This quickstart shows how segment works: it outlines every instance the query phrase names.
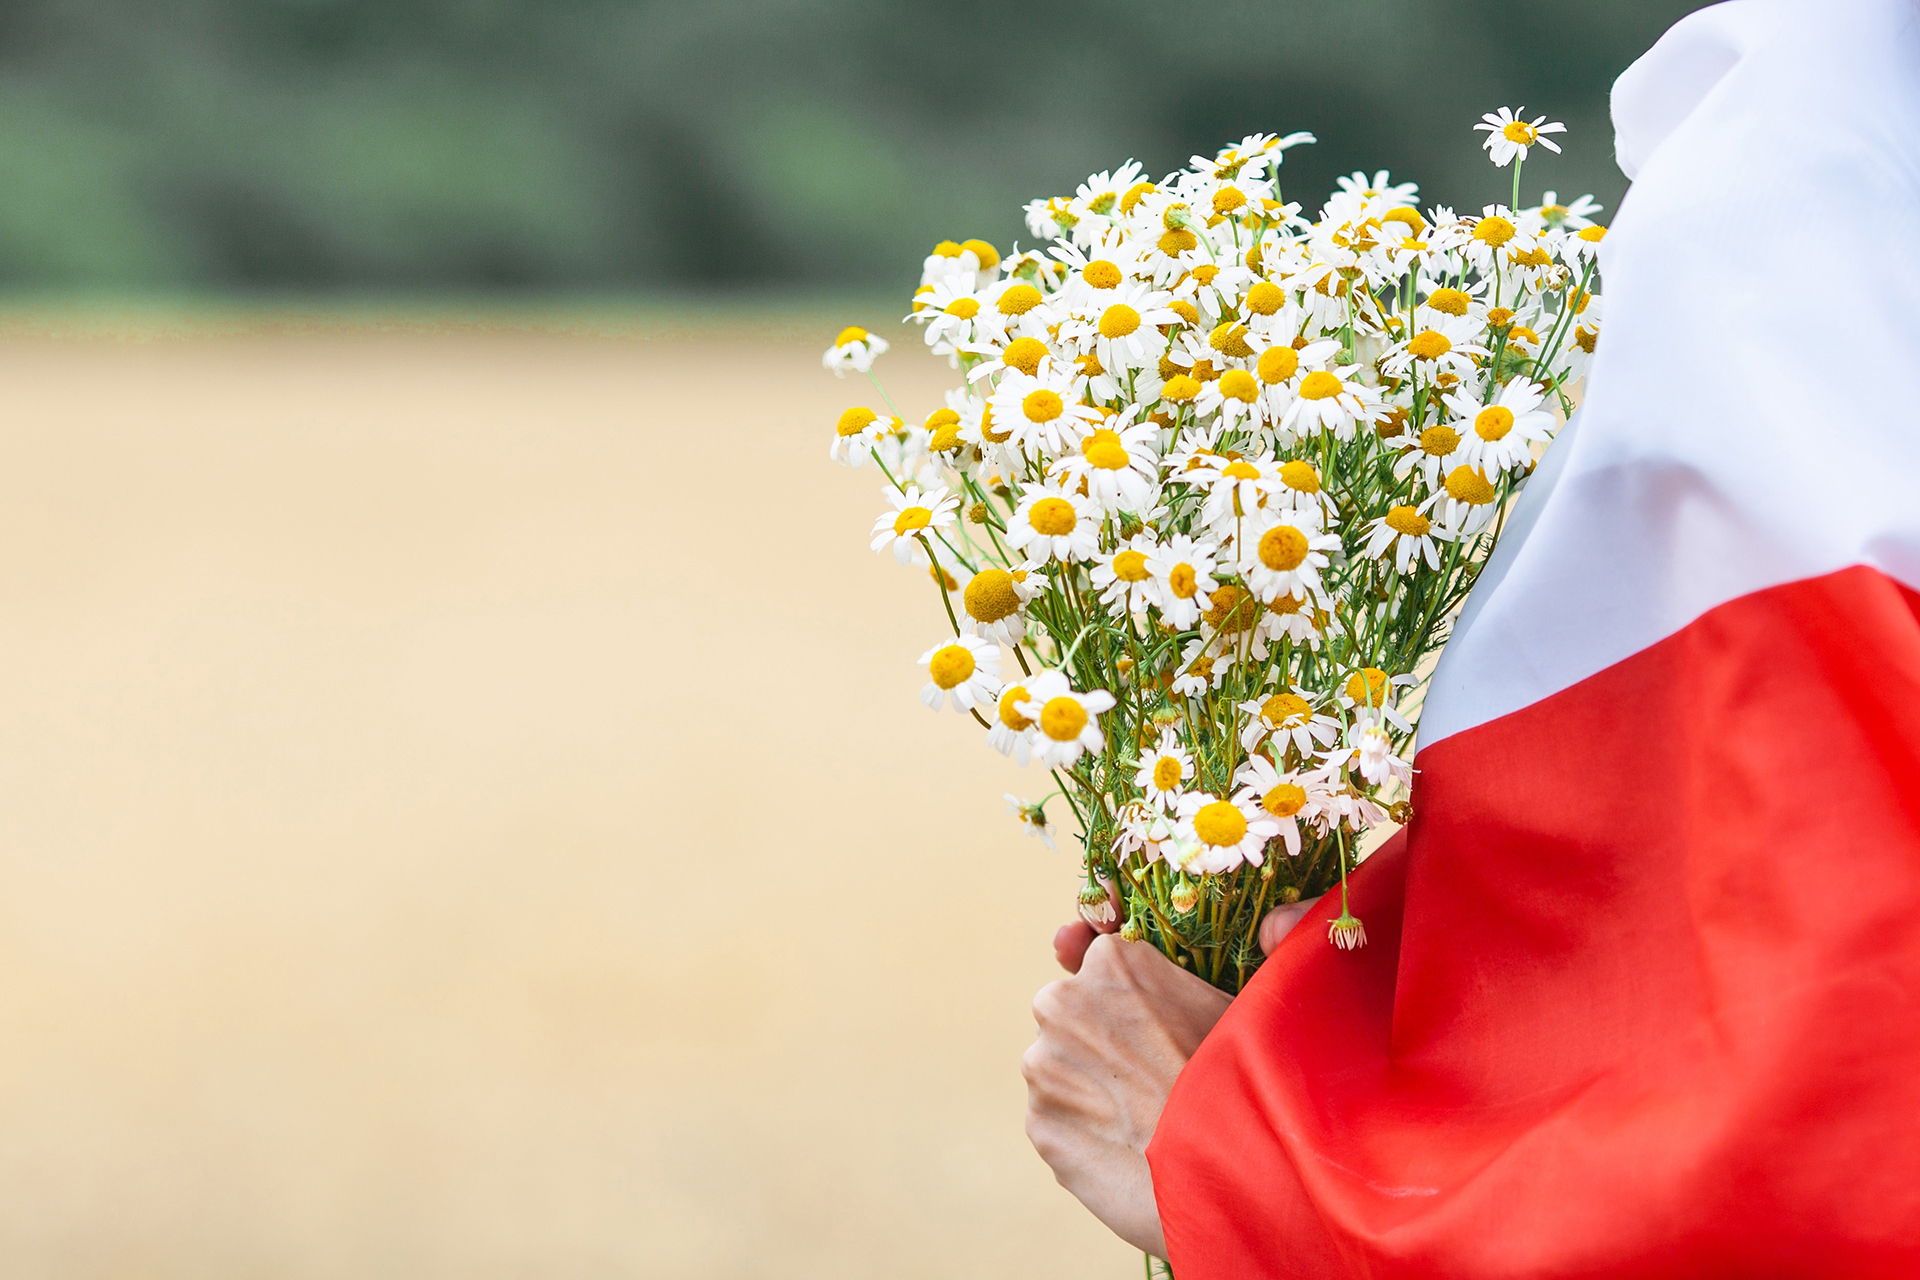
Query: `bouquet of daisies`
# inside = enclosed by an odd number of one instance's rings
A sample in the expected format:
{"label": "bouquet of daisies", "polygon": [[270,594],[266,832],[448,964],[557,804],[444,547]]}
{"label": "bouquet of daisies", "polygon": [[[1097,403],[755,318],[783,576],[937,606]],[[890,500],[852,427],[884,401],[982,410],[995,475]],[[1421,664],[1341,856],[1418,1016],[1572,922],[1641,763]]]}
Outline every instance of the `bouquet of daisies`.
{"label": "bouquet of daisies", "polygon": [[[1500,111],[1480,124],[1493,162],[1513,168],[1512,199],[1472,215],[1418,207],[1415,185],[1354,173],[1310,220],[1281,193],[1282,156],[1311,135],[1256,135],[1156,182],[1131,163],[1026,208],[1027,227],[1046,247],[1002,254],[985,241],[942,242],[927,259],[909,318],[962,376],[941,407],[909,421],[873,379],[885,409],[851,407],[838,420],[831,457],[884,475],[886,507],[872,528],[872,549],[930,573],[950,627],[920,654],[926,705],[971,718],[990,747],[1048,772],[1051,793],[1010,807],[1037,834],[1052,832],[1056,798],[1076,821],[1086,864],[1080,910],[1093,925],[1150,942],[1218,986],[1236,992],[1261,961],[1256,929],[1269,906],[1342,889],[1329,940],[1344,949],[1365,945],[1364,924],[1345,909],[1345,879],[1371,829],[1408,818],[1411,746],[1429,662],[1500,535],[1506,511],[1564,416],[1600,329],[1592,200],[1519,207],[1521,162],[1564,126]],[[827,368],[867,374],[886,342],[849,327],[823,357]]]}

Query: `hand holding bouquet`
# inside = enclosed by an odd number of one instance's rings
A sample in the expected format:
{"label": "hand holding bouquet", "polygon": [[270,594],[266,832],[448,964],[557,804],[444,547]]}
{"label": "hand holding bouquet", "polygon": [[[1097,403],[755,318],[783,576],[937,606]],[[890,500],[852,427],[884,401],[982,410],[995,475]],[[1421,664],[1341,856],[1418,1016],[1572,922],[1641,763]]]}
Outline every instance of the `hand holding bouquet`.
{"label": "hand holding bouquet", "polygon": [[[1081,912],[1234,993],[1261,962],[1256,931],[1267,908],[1343,887],[1342,909],[1328,936],[1344,949],[1365,945],[1365,926],[1345,909],[1344,881],[1370,828],[1406,820],[1411,748],[1426,671],[1502,529],[1506,510],[1562,419],[1599,331],[1592,201],[1519,207],[1521,161],[1562,127],[1500,111],[1481,123],[1493,161],[1513,167],[1512,199],[1473,216],[1416,208],[1416,186],[1354,173],[1311,222],[1281,192],[1283,153],[1311,136],[1255,135],[1156,183],[1132,163],[1027,208],[1027,225],[1048,247],[1003,255],[981,240],[940,244],[928,259],[909,316],[965,379],[921,422],[859,406],[840,417],[830,456],[854,468],[873,463],[888,483],[871,546],[931,575],[951,629],[922,653],[925,703],[972,718],[995,750],[1049,771],[1055,789],[1013,809],[1034,832],[1050,834],[1056,797],[1073,813],[1085,855]],[[852,327],[825,354],[827,367],[868,374],[886,343]]]}

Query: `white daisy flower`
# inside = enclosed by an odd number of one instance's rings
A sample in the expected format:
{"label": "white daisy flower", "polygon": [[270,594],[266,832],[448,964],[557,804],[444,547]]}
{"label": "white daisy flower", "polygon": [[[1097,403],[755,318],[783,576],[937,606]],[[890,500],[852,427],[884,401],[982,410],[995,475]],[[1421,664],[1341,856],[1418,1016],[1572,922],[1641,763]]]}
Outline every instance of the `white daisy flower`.
{"label": "white daisy flower", "polygon": [[1101,512],[1094,500],[1055,484],[1028,487],[1008,522],[1006,537],[1008,545],[1036,561],[1056,560],[1065,562],[1093,559],[1098,553]]}
{"label": "white daisy flower", "polygon": [[[1406,782],[1411,779],[1412,765],[1394,752],[1392,741],[1380,713],[1361,713],[1349,728],[1347,735],[1348,757],[1343,763],[1359,774],[1369,785],[1378,787],[1392,780]],[[1328,762],[1332,765],[1339,758],[1337,753]]]}
{"label": "white daisy flower", "polygon": [[1396,570],[1400,575],[1408,575],[1423,558],[1429,568],[1436,570],[1441,566],[1436,542],[1451,540],[1452,535],[1446,529],[1437,529],[1425,511],[1438,498],[1435,494],[1418,508],[1405,504],[1395,505],[1383,516],[1368,523],[1363,555],[1377,560],[1392,552]]}
{"label": "white daisy flower", "polygon": [[874,358],[888,350],[889,343],[858,325],[845,327],[822,356],[823,367],[832,371],[842,377],[849,368],[864,374],[871,369]]}
{"label": "white daisy flower", "polygon": [[1524,378],[1516,378],[1503,386],[1492,404],[1482,407],[1470,383],[1465,391],[1446,397],[1445,404],[1460,419],[1454,426],[1461,439],[1460,458],[1467,464],[1478,466],[1490,474],[1500,470],[1525,470],[1533,461],[1531,445],[1551,441],[1556,423],[1553,413],[1541,408],[1546,395],[1538,385]]}
{"label": "white daisy flower", "polygon": [[1162,858],[1176,834],[1176,826],[1169,816],[1139,801],[1126,801],[1117,814],[1117,827],[1113,847],[1116,856],[1123,859],[1139,853],[1144,863],[1150,864]]}
{"label": "white daisy flower", "polygon": [[1049,359],[1042,361],[1033,375],[1014,370],[1004,373],[989,402],[994,423],[1006,433],[1010,445],[1030,457],[1054,457],[1062,454],[1101,421],[1101,411],[1081,402],[1075,376]]}
{"label": "white daisy flower", "polygon": [[896,420],[891,418],[883,418],[869,407],[850,407],[841,415],[836,425],[835,437],[830,446],[829,455],[832,460],[857,468],[870,458],[877,442],[890,433]]}
{"label": "white daisy flower", "polygon": [[1241,743],[1250,753],[1276,736],[1283,739],[1276,748],[1284,753],[1289,744],[1302,759],[1310,758],[1315,751],[1337,741],[1341,731],[1340,721],[1315,711],[1315,703],[1299,693],[1282,689],[1264,699],[1239,703],[1239,709],[1249,715],[1249,722],[1242,730]]}
{"label": "white daisy flower", "polygon": [[1543,226],[1556,229],[1563,228],[1572,231],[1578,231],[1594,225],[1589,215],[1599,212],[1605,207],[1593,199],[1592,194],[1584,194],[1567,205],[1559,204],[1556,192],[1549,190],[1543,193],[1541,206],[1532,212]]}
{"label": "white daisy flower", "polygon": [[1302,599],[1317,597],[1323,593],[1320,573],[1329,563],[1329,552],[1337,551],[1341,544],[1337,536],[1320,532],[1316,512],[1288,511],[1269,512],[1245,529],[1240,545],[1239,570],[1250,588],[1264,603],[1284,594]]}
{"label": "white daisy flower", "polygon": [[943,281],[960,281],[968,291],[983,288],[999,277],[1000,256],[992,244],[976,239],[958,243],[943,240],[923,262],[922,285],[937,285]]}
{"label": "white daisy flower", "polygon": [[926,344],[937,354],[952,354],[962,347],[980,342],[996,329],[997,313],[985,308],[980,297],[976,295],[970,277],[955,276],[935,281],[930,292],[915,300],[916,311],[907,318],[924,321]]}
{"label": "white daisy flower", "polygon": [[1009,814],[1019,820],[1029,835],[1039,838],[1049,850],[1056,848],[1044,807],[1045,802],[1031,803],[1007,792],[1004,796]]}
{"label": "white daisy flower", "polygon": [[1043,592],[1049,580],[1036,572],[1037,564],[1023,564],[1010,569],[993,566],[985,567],[970,578],[961,594],[964,616],[963,628],[983,637],[1018,645],[1025,633],[1023,611],[1025,604]]}
{"label": "white daisy flower", "polygon": [[1216,650],[1214,636],[1204,635],[1188,642],[1183,651],[1180,664],[1170,684],[1170,691],[1177,697],[1202,697],[1212,690],[1219,688],[1234,666],[1235,653],[1230,649]]}
{"label": "white daisy flower", "polygon": [[1466,537],[1478,532],[1491,522],[1499,507],[1500,488],[1483,468],[1462,464],[1448,471],[1442,483],[1438,504],[1434,509],[1439,515],[1441,524],[1454,536]]}
{"label": "white daisy flower", "polygon": [[1162,730],[1155,745],[1140,754],[1134,780],[1147,804],[1162,809],[1171,809],[1175,807],[1185,786],[1197,777],[1191,753],[1180,741],[1176,732],[1169,728]]}
{"label": "white daisy flower", "polygon": [[1415,678],[1410,674],[1391,676],[1379,667],[1361,667],[1353,672],[1336,693],[1336,698],[1342,706],[1350,711],[1357,709],[1361,712],[1374,711],[1385,715],[1389,721],[1404,732],[1412,732],[1411,724],[1396,710],[1395,701],[1398,691],[1412,684]]}
{"label": "white daisy flower", "polygon": [[1300,377],[1293,402],[1284,412],[1278,425],[1282,430],[1299,436],[1325,430],[1343,442],[1354,438],[1356,424],[1362,421],[1371,423],[1381,410],[1379,391],[1354,380],[1358,370],[1357,365],[1337,370],[1315,370]]}
{"label": "white daisy flower", "polygon": [[1116,372],[1143,367],[1156,361],[1164,345],[1159,326],[1181,323],[1179,315],[1168,306],[1172,295],[1137,282],[1124,281],[1110,290],[1094,294],[1087,305],[1094,352],[1104,370]]}
{"label": "white daisy flower", "polygon": [[1430,312],[1425,318],[1428,322],[1404,342],[1396,344],[1393,352],[1380,363],[1381,372],[1394,376],[1406,376],[1416,371],[1423,382],[1432,382],[1442,373],[1451,373],[1458,378],[1471,379],[1476,371],[1475,357],[1485,357],[1489,351],[1480,341],[1482,335],[1480,326],[1471,319],[1459,318]]}
{"label": "white daisy flower", "polygon": [[1189,472],[1188,477],[1206,485],[1206,495],[1199,518],[1201,524],[1223,538],[1229,536],[1245,521],[1259,516],[1266,506],[1268,497],[1282,487],[1278,464],[1269,458],[1233,458],[1217,457],[1212,466]]}
{"label": "white daisy flower", "polygon": [[1029,763],[1036,726],[1034,720],[1020,713],[1019,706],[1030,699],[1029,690],[1024,685],[1013,684],[1005,687],[998,698],[994,720],[987,734],[987,744],[1004,755],[1012,757],[1019,766],[1024,767]]}
{"label": "white daisy flower", "polygon": [[1085,751],[1098,752],[1104,749],[1104,738],[1097,724],[1097,717],[1115,706],[1114,696],[1102,689],[1083,693],[1073,691],[1068,677],[1061,671],[1048,669],[1029,681],[1030,698],[1016,707],[1017,712],[1039,726],[1033,741],[1033,755],[1047,769],[1073,765]]}
{"label": "white daisy flower", "polygon": [[1327,619],[1312,600],[1281,593],[1268,602],[1257,633],[1256,647],[1264,657],[1264,643],[1284,638],[1317,650],[1320,642],[1320,625]]}
{"label": "white daisy flower", "polygon": [[1115,618],[1145,615],[1154,600],[1148,560],[1158,548],[1151,534],[1142,532],[1095,562],[1091,571],[1091,579],[1101,601]]}
{"label": "white daisy flower", "polygon": [[993,703],[1000,691],[1001,652],[997,644],[963,632],[951,640],[926,651],[918,661],[928,672],[929,680],[921,692],[921,701],[931,709],[938,711],[950,697],[954,710],[962,713]]}
{"label": "white daisy flower", "polygon": [[871,549],[877,552],[891,548],[897,561],[903,565],[913,562],[924,562],[920,539],[927,535],[953,526],[959,501],[944,485],[923,492],[918,484],[909,484],[903,490],[887,489],[883,493],[894,510],[879,517],[873,525]]}
{"label": "white daisy flower", "polygon": [[1197,621],[1201,611],[1218,585],[1213,577],[1218,549],[1215,544],[1196,541],[1187,534],[1175,534],[1148,557],[1147,566],[1152,576],[1157,598],[1155,602],[1164,621],[1179,629],[1191,628]]}
{"label": "white daisy flower", "polygon": [[1517,158],[1524,163],[1530,147],[1537,144],[1558,154],[1560,147],[1542,135],[1566,132],[1566,125],[1556,122],[1548,123],[1544,114],[1528,122],[1516,111],[1502,106],[1498,112],[1483,115],[1482,122],[1473,126],[1475,131],[1485,131],[1488,135],[1483,144],[1496,166],[1504,168]]}
{"label": "white daisy flower", "polygon": [[1200,845],[1194,869],[1206,874],[1224,874],[1246,862],[1258,866],[1263,862],[1266,842],[1282,833],[1279,822],[1255,804],[1222,798],[1209,793],[1193,792],[1182,797],[1178,810],[1180,834]]}
{"label": "white daisy flower", "polygon": [[1160,468],[1157,452],[1159,428],[1151,422],[1128,423],[1126,416],[1117,416],[1095,427],[1079,441],[1078,452],[1068,452],[1053,465],[1052,478],[1066,488],[1077,490],[1084,486],[1089,496],[1105,510],[1143,512],[1151,509],[1157,497]]}
{"label": "white daisy flower", "polygon": [[1219,416],[1222,425],[1229,430],[1238,429],[1242,423],[1262,419],[1262,386],[1253,373],[1238,368],[1225,370],[1219,378],[1204,383],[1194,402],[1196,410],[1203,417]]}
{"label": "white daisy flower", "polygon": [[1260,756],[1251,756],[1238,770],[1235,781],[1241,785],[1233,799],[1244,809],[1255,809],[1276,826],[1289,856],[1298,856],[1301,850],[1299,817],[1313,799],[1307,787],[1316,781],[1309,775],[1284,774],[1270,761]]}
{"label": "white daisy flower", "polygon": [[1343,825],[1354,834],[1360,834],[1388,821],[1387,810],[1369,797],[1348,787],[1344,778],[1344,762],[1335,761],[1309,773],[1300,775],[1300,784],[1308,793],[1307,803],[1299,815],[1324,835]]}

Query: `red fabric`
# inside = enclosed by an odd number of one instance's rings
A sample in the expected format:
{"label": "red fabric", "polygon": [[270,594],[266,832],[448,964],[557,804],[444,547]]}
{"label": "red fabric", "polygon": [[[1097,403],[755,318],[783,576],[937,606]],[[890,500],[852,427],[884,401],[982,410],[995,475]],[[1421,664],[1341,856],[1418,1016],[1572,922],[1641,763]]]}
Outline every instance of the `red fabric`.
{"label": "red fabric", "polygon": [[1175,1273],[1183,1280],[1266,1277],[1920,1277],[1920,596],[1871,569],[1856,568],[1754,594],[1717,608],[1669,639],[1542,702],[1421,751],[1413,823],[1353,876],[1355,904],[1372,944],[1353,955],[1327,945],[1335,894],[1289,936],[1184,1071],[1148,1152]]}

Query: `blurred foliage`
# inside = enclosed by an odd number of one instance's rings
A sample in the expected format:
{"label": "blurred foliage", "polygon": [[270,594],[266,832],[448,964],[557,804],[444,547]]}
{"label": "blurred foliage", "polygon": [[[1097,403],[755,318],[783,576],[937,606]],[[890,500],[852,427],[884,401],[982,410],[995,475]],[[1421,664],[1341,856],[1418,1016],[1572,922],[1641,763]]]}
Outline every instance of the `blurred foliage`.
{"label": "blurred foliage", "polygon": [[1614,76],[1694,3],[1666,0],[1518,5],[1481,0],[1197,0],[966,0],[942,4],[847,0],[187,0],[13,0],[0,10],[0,281],[16,289],[623,290],[640,287],[905,286],[928,247],[939,238],[1025,239],[1018,208],[1027,197],[1069,192],[1086,173],[1138,157],[1156,175],[1252,131],[1314,130],[1320,145],[1291,152],[1282,174],[1288,194],[1314,209],[1338,173],[1383,167],[1423,183],[1423,201],[1473,209],[1505,192],[1469,128],[1483,110],[1519,104],[1569,122],[1568,155],[1529,162],[1526,186],[1617,201],[1625,183],[1613,166],[1605,96]]}

